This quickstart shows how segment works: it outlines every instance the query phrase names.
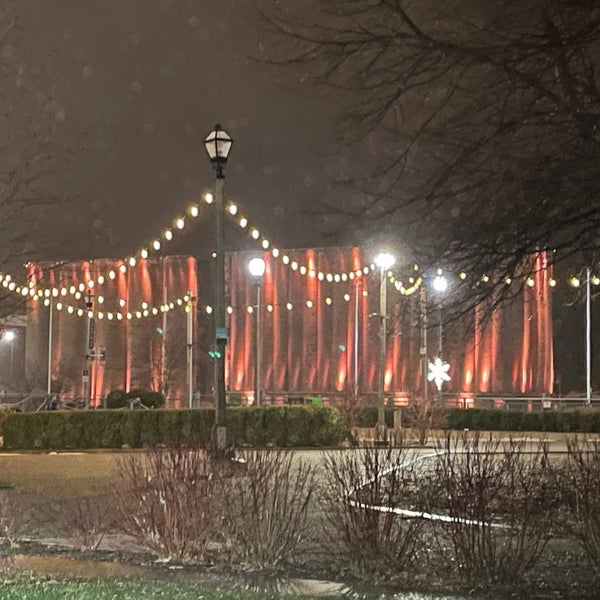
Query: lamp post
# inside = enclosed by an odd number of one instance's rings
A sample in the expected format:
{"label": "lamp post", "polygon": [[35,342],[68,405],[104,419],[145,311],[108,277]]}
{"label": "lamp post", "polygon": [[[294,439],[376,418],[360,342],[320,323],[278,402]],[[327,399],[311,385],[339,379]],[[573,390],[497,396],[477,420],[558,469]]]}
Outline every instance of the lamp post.
{"label": "lamp post", "polygon": [[256,406],[260,406],[261,400],[260,396],[261,370],[261,291],[262,281],[266,267],[265,261],[261,258],[256,257],[250,260],[248,264],[248,269],[255,282],[256,288],[256,304],[255,327],[255,362],[254,385],[254,397]]}
{"label": "lamp post", "polygon": [[227,440],[225,420],[226,397],[225,382],[225,349],[228,339],[228,330],[225,323],[225,267],[224,244],[224,201],[223,196],[224,168],[232,147],[232,138],[217,124],[204,141],[205,148],[215,171],[216,244],[215,310],[215,336],[218,353],[216,360],[216,395],[214,441],[218,453],[224,453],[227,445]]}
{"label": "lamp post", "polygon": [[395,263],[395,259],[390,253],[381,253],[375,257],[375,264],[380,270],[380,309],[379,313],[380,321],[380,353],[379,368],[378,391],[378,413],[376,433],[376,437],[378,441],[386,441],[387,435],[385,420],[385,398],[384,394],[385,378],[386,345],[387,329],[387,271]]}
{"label": "lamp post", "polygon": [[[441,270],[438,270],[438,274],[433,281],[433,288],[440,296],[438,305],[439,309],[438,314],[439,318],[438,331],[438,357],[441,361],[443,357],[443,329],[442,308],[443,306],[442,295],[446,292],[448,285],[447,279],[442,274]],[[438,401],[441,405],[443,398],[442,387],[441,383],[438,387]]]}
{"label": "lamp post", "polygon": [[82,377],[84,385],[84,399],[85,407],[88,408],[91,402],[91,393],[92,389],[91,382],[91,368],[94,354],[95,340],[95,323],[93,315],[94,295],[90,290],[85,295],[85,307],[88,312],[87,327],[85,358],[85,364]]}

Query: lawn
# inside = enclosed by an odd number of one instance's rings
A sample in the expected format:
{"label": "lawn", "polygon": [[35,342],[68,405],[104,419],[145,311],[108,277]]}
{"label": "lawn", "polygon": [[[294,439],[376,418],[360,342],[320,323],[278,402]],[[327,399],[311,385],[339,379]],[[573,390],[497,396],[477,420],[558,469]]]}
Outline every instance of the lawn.
{"label": "lawn", "polygon": [[[146,600],[160,599],[188,600],[267,600],[281,598],[280,594],[260,594],[248,591],[216,590],[197,585],[189,585],[159,581],[143,580],[77,581],[61,581],[54,579],[41,579],[37,576],[29,578],[24,574],[5,574],[0,581],[0,599],[5,600],[133,600],[141,599]],[[309,599],[309,596],[285,596],[293,600]]]}

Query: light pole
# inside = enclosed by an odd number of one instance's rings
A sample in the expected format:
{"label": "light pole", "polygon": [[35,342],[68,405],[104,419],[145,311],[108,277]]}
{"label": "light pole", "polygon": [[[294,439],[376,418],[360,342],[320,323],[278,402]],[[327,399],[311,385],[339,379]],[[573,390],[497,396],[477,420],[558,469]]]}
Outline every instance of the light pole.
{"label": "light pole", "polygon": [[376,432],[376,437],[378,441],[386,441],[387,437],[387,433],[385,421],[385,394],[384,396],[387,326],[387,271],[395,263],[395,259],[390,253],[381,253],[375,257],[375,264],[380,270],[380,309],[379,313],[380,321],[380,351],[379,370],[378,393],[378,414]]}
{"label": "light pole", "polygon": [[85,407],[88,408],[91,403],[91,394],[92,390],[91,381],[91,370],[94,352],[95,342],[95,321],[93,316],[94,298],[94,294],[89,290],[85,295],[85,307],[88,312],[87,327],[85,358],[85,364],[82,377],[84,385],[84,399]]}
{"label": "light pole", "polygon": [[256,406],[260,406],[261,400],[260,396],[261,392],[260,383],[261,385],[261,291],[262,281],[266,267],[265,261],[261,258],[256,257],[250,260],[248,264],[248,269],[255,282],[256,288],[256,304],[255,327],[255,362],[254,385],[254,397]]}
{"label": "light pole", "polygon": [[[439,318],[438,331],[438,357],[442,362],[443,356],[443,319],[442,310],[443,304],[442,295],[446,292],[448,285],[447,279],[442,274],[441,270],[438,270],[438,274],[433,281],[433,288],[439,295],[439,300],[438,305],[439,309],[438,314]],[[441,404],[443,400],[442,384],[438,385],[438,402]]]}
{"label": "light pole", "polygon": [[47,395],[50,396],[51,394],[52,372],[52,346],[53,338],[52,340],[53,326],[53,298],[54,297],[50,296],[49,301],[49,312],[48,335],[48,357],[47,380]]}
{"label": "light pole", "polygon": [[225,267],[224,244],[224,201],[223,196],[224,168],[232,147],[232,138],[217,124],[204,141],[205,148],[215,171],[216,244],[215,310],[215,335],[218,354],[216,361],[216,395],[214,440],[217,452],[221,454],[225,451],[227,444],[225,417],[226,400],[225,379],[225,349],[228,339],[228,329],[225,323]]}

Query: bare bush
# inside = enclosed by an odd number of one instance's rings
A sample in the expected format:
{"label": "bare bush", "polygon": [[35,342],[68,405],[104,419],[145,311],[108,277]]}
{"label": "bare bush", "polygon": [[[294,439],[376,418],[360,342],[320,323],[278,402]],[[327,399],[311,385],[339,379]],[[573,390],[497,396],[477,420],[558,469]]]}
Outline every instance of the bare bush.
{"label": "bare bush", "polygon": [[93,551],[98,548],[109,527],[109,502],[108,498],[92,497],[70,498],[61,503],[58,511],[50,526],[54,533],[69,540],[82,551]]}
{"label": "bare bush", "polygon": [[417,400],[409,405],[407,409],[407,419],[411,427],[417,433],[417,440],[420,445],[424,445],[428,442],[433,430],[438,430],[443,428],[445,424],[445,416],[444,407],[434,404],[430,401]]}
{"label": "bare bush", "polygon": [[195,560],[203,557],[210,537],[215,528],[218,514],[213,495],[215,479],[211,476],[212,468],[203,449],[179,447],[166,449],[149,449],[140,457],[128,457],[120,462],[118,477],[115,487],[114,502],[117,523],[122,530],[134,537],[139,544],[164,559]]}
{"label": "bare bush", "polygon": [[11,547],[18,547],[23,531],[23,512],[21,508],[21,504],[15,496],[8,491],[4,491],[0,493],[0,536],[8,541]]}
{"label": "bare bush", "polygon": [[228,542],[226,546],[230,552],[230,558],[256,568],[277,567],[291,561],[298,550],[310,525],[308,517],[308,507],[314,488],[314,474],[311,466],[301,460],[294,461],[292,453],[282,450],[255,450],[242,453],[239,459],[245,463],[245,473],[237,477],[221,479],[222,487],[221,497],[225,508],[223,515]]}
{"label": "bare bush", "polygon": [[428,510],[450,516],[450,521],[437,521],[449,536],[454,552],[454,559],[463,576],[473,580],[508,581],[520,577],[535,565],[553,532],[552,513],[556,510],[558,501],[548,460],[546,444],[540,443],[530,452],[526,451],[526,442],[510,439],[506,442],[477,435],[473,438],[463,437],[453,443],[447,438],[448,451],[436,459],[428,492]]}
{"label": "bare bush", "polygon": [[394,513],[406,497],[407,484],[414,481],[416,474],[413,467],[403,462],[403,454],[400,450],[364,447],[354,451],[334,451],[324,455],[326,481],[319,495],[325,520],[326,536],[332,548],[340,553],[345,563],[350,566],[354,575],[371,579],[385,579],[406,574],[416,558],[420,543],[421,520],[408,520]]}
{"label": "bare bush", "polygon": [[596,567],[600,567],[600,440],[582,440],[574,437],[567,440],[567,447],[568,455],[564,471],[564,481],[565,503],[568,511],[567,524],[567,530],[578,542],[584,550],[589,559]]}

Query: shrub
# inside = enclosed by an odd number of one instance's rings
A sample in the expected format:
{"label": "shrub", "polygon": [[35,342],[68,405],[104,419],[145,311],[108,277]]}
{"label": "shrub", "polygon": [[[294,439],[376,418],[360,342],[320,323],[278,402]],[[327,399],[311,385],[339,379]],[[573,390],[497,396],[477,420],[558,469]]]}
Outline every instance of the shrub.
{"label": "shrub", "polygon": [[53,518],[50,525],[51,530],[57,535],[68,539],[82,551],[93,551],[97,549],[108,529],[109,519],[109,499],[96,497],[68,498],[60,504],[57,514],[53,514]]}
{"label": "shrub", "polygon": [[437,522],[451,541],[454,553],[452,560],[458,567],[464,577],[474,580],[493,581],[510,581],[523,575],[535,565],[553,532],[554,516],[559,500],[554,487],[545,445],[539,444],[537,453],[526,452],[525,442],[511,439],[506,443],[490,438],[461,436],[452,446],[447,438],[447,451],[436,458],[433,472],[426,494],[428,512],[449,515],[450,520]]}
{"label": "shrub", "polygon": [[218,523],[218,506],[213,495],[215,478],[211,477],[211,468],[202,449],[179,447],[166,449],[147,449],[142,457],[127,457],[120,462],[113,502],[116,521],[122,530],[133,537],[137,542],[160,558],[186,560],[203,558],[207,544]]}
{"label": "shrub", "polygon": [[325,521],[326,539],[330,540],[330,549],[339,552],[344,563],[350,565],[354,574],[369,579],[389,580],[389,578],[408,574],[416,559],[420,544],[419,535],[423,523],[420,519],[406,520],[393,512],[403,502],[405,481],[413,478],[416,474],[412,467],[403,463],[401,451],[365,447],[351,452],[341,450],[324,454],[325,481],[319,495]]}
{"label": "shrub", "polygon": [[562,473],[565,484],[561,488],[565,490],[565,497],[568,514],[567,526],[569,533],[573,535],[585,552],[588,558],[596,567],[600,567],[600,440],[586,440],[582,441],[574,437],[567,440],[567,448],[568,454],[566,466]]}
{"label": "shrub", "polygon": [[224,509],[224,524],[228,537],[226,546],[229,550],[231,559],[261,569],[283,565],[293,558],[310,524],[307,515],[309,503],[314,487],[314,476],[312,468],[302,461],[293,461],[293,455],[282,450],[255,450],[241,453],[239,457],[246,464],[243,476],[221,479],[222,486],[220,496]]}
{"label": "shrub", "polygon": [[165,405],[165,399],[163,395],[158,392],[142,389],[133,389],[128,392],[121,390],[113,390],[106,396],[106,408],[111,409],[115,409],[128,408],[133,400],[139,399],[140,403],[147,408],[163,408]]}

